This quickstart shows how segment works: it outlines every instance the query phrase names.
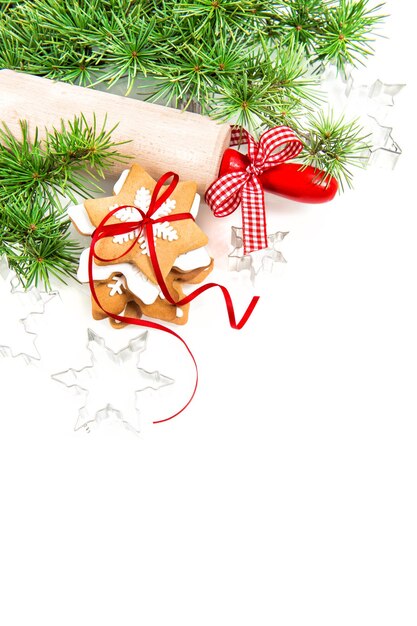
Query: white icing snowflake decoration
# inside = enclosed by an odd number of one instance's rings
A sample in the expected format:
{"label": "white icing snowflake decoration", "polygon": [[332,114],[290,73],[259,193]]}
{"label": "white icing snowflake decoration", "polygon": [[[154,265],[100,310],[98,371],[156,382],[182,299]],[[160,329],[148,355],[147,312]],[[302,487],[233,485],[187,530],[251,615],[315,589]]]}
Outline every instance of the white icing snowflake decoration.
{"label": "white icing snowflake decoration", "polygon": [[126,281],[124,276],[120,275],[117,275],[112,278],[113,283],[111,283],[107,284],[107,286],[110,290],[109,294],[111,298],[112,297],[117,294],[122,296],[123,292],[123,291],[126,287]]}
{"label": "white icing snowflake decoration", "polygon": [[[178,239],[178,234],[175,228],[167,221],[154,225],[153,231],[154,233],[154,239],[159,238],[168,241],[173,241]],[[136,192],[133,205],[146,213],[149,208],[151,200],[151,195],[148,189],[142,187]],[[113,215],[122,222],[134,222],[139,220],[141,216],[134,208],[122,208]],[[152,216],[156,219],[169,215],[176,206],[176,201],[169,198],[161,206]],[[140,232],[136,228],[134,231],[113,237],[113,242],[119,244],[123,244],[136,238]],[[138,243],[141,249],[142,254],[150,255],[146,234],[142,234],[138,240]],[[109,208],[109,211],[116,209],[119,205],[114,205]]]}

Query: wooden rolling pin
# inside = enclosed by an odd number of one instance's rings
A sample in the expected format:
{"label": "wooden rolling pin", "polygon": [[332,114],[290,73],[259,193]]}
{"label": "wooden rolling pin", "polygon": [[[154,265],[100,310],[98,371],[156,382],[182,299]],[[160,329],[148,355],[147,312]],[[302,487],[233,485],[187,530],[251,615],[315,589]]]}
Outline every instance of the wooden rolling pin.
{"label": "wooden rolling pin", "polygon": [[[27,120],[32,131],[38,126],[41,138],[45,128],[59,127],[61,120],[69,120],[82,112],[90,123],[95,113],[99,125],[107,114],[107,129],[118,124],[112,135],[115,141],[133,140],[119,147],[120,151],[133,157],[156,179],[166,172],[174,170],[183,180],[196,180],[200,194],[204,194],[208,186],[217,178],[223,154],[230,141],[230,125],[218,123],[205,116],[92,89],[76,86],[10,70],[2,69],[0,73],[0,122],[5,122],[16,137],[20,136],[19,120]],[[113,174],[118,175],[127,164],[117,164],[109,171]]]}

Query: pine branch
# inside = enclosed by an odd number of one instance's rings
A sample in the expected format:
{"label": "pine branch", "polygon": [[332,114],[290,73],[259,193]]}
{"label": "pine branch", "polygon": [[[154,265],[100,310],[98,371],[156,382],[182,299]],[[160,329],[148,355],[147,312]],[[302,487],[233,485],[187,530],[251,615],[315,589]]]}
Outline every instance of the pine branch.
{"label": "pine branch", "polygon": [[332,176],[336,179],[343,190],[345,184],[352,188],[352,175],[351,167],[365,167],[369,156],[369,145],[367,141],[369,136],[362,135],[362,129],[356,120],[347,123],[342,117],[335,120],[333,113],[326,114],[320,112],[317,114],[309,117],[309,125],[302,134],[304,141],[304,149],[301,155],[302,162],[306,165],[310,165],[322,171],[321,178],[326,181]]}
{"label": "pine branch", "polygon": [[38,129],[34,129],[33,140],[29,135],[28,122],[20,121],[22,138],[17,139],[4,123],[0,131],[0,202],[6,200],[10,196],[23,198],[24,201],[35,196],[47,198],[58,211],[61,206],[61,197],[66,194],[72,202],[76,201],[75,193],[88,196],[101,188],[94,182],[99,177],[104,177],[104,169],[117,162],[127,159],[116,150],[121,143],[114,143],[111,138],[111,134],[114,129],[106,130],[106,119],[98,129],[95,117],[92,126],[88,124],[84,115],[66,123],[62,122],[61,128],[48,130],[44,141],[40,141]]}
{"label": "pine branch", "polygon": [[[239,123],[257,135],[270,125],[287,124],[302,132],[306,115],[320,103],[319,76],[311,77],[318,65],[335,64],[342,73],[348,65],[364,63],[373,50],[373,39],[382,20],[382,4],[376,5],[367,0],[197,0],[78,0],[74,3],[61,0],[25,0],[11,3],[0,0],[0,67],[6,67],[88,86],[124,84],[127,94],[135,91],[163,104],[202,112],[225,122]],[[340,141],[346,140],[347,154],[352,150],[351,137],[342,133]],[[322,158],[321,163],[334,170],[331,159]]]}
{"label": "pine branch", "polygon": [[146,75],[153,70],[158,61],[161,51],[158,34],[155,29],[155,18],[149,18],[138,6],[137,10],[130,12],[123,20],[116,15],[104,16],[98,24],[93,25],[89,41],[96,50],[102,50],[100,57],[103,69],[95,83],[106,82],[109,86],[121,79],[127,79],[127,87],[126,96],[130,93],[139,75]]}
{"label": "pine branch", "polygon": [[274,2],[250,0],[200,0],[193,2],[182,0],[178,2],[163,2],[160,13],[166,13],[170,10],[181,19],[188,18],[194,18],[196,27],[195,32],[197,36],[200,31],[209,28],[216,37],[222,34],[226,34],[233,38],[238,34],[252,35],[257,26],[272,9]]}
{"label": "pine branch", "polygon": [[371,7],[369,5],[369,0],[341,0],[338,6],[331,6],[326,13],[326,24],[323,29],[316,51],[317,59],[325,63],[331,61],[335,62],[339,70],[343,72],[346,65],[357,66],[358,63],[364,64],[364,60],[373,52],[372,44],[374,40],[371,35],[385,17],[377,13],[382,8],[383,4]]}
{"label": "pine branch", "polygon": [[0,13],[2,12],[6,12],[7,10],[11,8],[17,4],[16,2],[11,2],[7,0],[0,0]]}
{"label": "pine branch", "polygon": [[212,102],[211,114],[215,119],[230,120],[257,134],[268,126],[284,124],[296,127],[298,118],[304,115],[321,101],[318,89],[318,78],[308,77],[308,70],[302,48],[296,45],[269,47],[263,43],[262,48],[249,56],[238,74],[224,78],[219,87],[219,97]]}
{"label": "pine branch", "polygon": [[110,84],[127,79],[127,92],[131,90],[136,80],[141,74],[164,78],[169,69],[175,82],[183,80],[183,52],[192,57],[201,43],[210,51],[221,38],[225,44],[232,43],[243,35],[249,47],[258,44],[262,35],[284,44],[302,44],[311,61],[335,62],[341,70],[346,63],[360,62],[372,52],[372,34],[383,18],[379,13],[382,5],[370,6],[369,0],[282,0],[278,2],[247,0],[200,0],[196,3],[185,0],[143,0],[139,2],[116,0],[105,2],[98,0],[80,0],[76,3],[68,3],[61,0],[25,0],[8,9],[0,22],[0,32],[5,43],[0,52],[0,65],[32,72],[54,78],[88,85],[103,81]]}
{"label": "pine branch", "polygon": [[287,0],[281,3],[281,7],[277,14],[277,20],[275,29],[272,27],[276,34],[280,33],[284,42],[300,44],[304,45],[307,54],[311,54],[315,47],[326,22],[326,18],[329,2],[326,0]]}
{"label": "pine branch", "polygon": [[95,118],[90,126],[82,114],[57,129],[46,130],[45,140],[40,141],[38,129],[34,129],[33,140],[29,135],[29,128],[26,121],[20,121],[21,137],[17,139],[5,125],[0,130],[0,254],[6,254],[10,267],[15,270],[24,286],[43,284],[49,289],[52,277],[62,280],[75,274],[81,247],[70,238],[70,222],[63,213],[63,204],[67,200],[78,202],[76,194],[86,197],[102,190],[95,181],[104,176],[104,170],[115,162],[127,160],[117,149],[120,144],[113,141],[111,135],[114,129],[106,129],[106,120],[99,128]]}
{"label": "pine branch", "polygon": [[48,289],[51,289],[51,276],[65,282],[66,277],[74,276],[77,268],[81,246],[70,238],[70,221],[62,214],[58,214],[47,201],[34,198],[27,205],[16,199],[12,199],[5,203],[0,203],[0,255],[5,254],[8,260],[9,265],[15,272],[25,288],[42,284]]}

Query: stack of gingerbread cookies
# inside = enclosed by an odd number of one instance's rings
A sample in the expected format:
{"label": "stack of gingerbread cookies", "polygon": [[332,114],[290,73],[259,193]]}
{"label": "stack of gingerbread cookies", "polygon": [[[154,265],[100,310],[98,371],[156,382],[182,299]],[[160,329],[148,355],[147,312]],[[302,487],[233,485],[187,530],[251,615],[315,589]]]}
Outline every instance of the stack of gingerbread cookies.
{"label": "stack of gingerbread cookies", "polygon": [[[104,259],[118,259],[114,261],[101,261],[94,258],[92,272],[96,294],[102,308],[92,299],[92,312],[94,319],[104,319],[109,314],[140,318],[145,316],[177,324],[184,324],[188,321],[189,304],[181,305],[173,304],[165,298],[157,281],[150,256],[146,233],[132,231],[111,237],[100,239],[95,248],[96,255]],[[190,219],[163,221],[153,225],[155,250],[162,275],[169,292],[176,304],[184,297],[183,286],[187,283],[201,283],[212,270],[213,260],[206,249],[207,237],[194,220],[198,212],[200,198],[196,191],[196,183],[188,181],[178,183],[172,194],[152,216],[156,218],[190,212]],[[137,222],[141,216],[134,206],[146,214],[156,182],[139,164],[133,164],[130,169],[124,171],[115,185],[113,197],[89,199],[82,204],[70,207],[68,214],[76,228],[82,235],[91,235],[108,213],[120,207],[128,206],[115,212],[106,224]],[[77,278],[82,282],[89,282],[88,269],[89,247],[81,254]],[[110,317],[111,322],[116,328],[124,325]],[[139,238],[132,249],[132,241],[140,234]]]}

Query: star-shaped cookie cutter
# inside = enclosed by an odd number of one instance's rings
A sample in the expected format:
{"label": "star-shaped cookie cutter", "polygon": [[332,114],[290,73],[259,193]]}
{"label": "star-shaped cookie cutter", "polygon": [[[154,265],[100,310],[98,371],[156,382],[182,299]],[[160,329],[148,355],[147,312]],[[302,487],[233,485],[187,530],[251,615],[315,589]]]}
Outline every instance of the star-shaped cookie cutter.
{"label": "star-shaped cookie cutter", "polygon": [[369,151],[369,156],[368,163],[374,165],[381,167],[387,167],[393,169],[396,165],[399,158],[402,153],[401,149],[397,142],[393,139],[392,134],[393,128],[391,127],[380,124],[376,118],[370,115],[369,114],[370,124],[368,128],[370,132],[372,145]]}
{"label": "star-shaped cookie cutter", "polygon": [[234,248],[228,256],[230,271],[248,271],[251,282],[254,283],[258,275],[262,272],[272,272],[274,268],[275,264],[287,262],[281,251],[278,248],[279,245],[290,232],[281,231],[268,235],[268,247],[255,253],[245,255],[243,251],[243,231],[242,227],[231,226],[231,244]]}
{"label": "star-shaped cookie cutter", "polygon": [[[389,169],[394,169],[402,152],[401,148],[392,136],[393,128],[385,123],[395,104],[395,99],[406,85],[402,83],[385,83],[379,79],[371,83],[363,83],[355,76],[354,67],[348,66],[345,72],[337,72],[332,65],[318,72],[322,81],[328,84],[329,88],[336,92],[342,106],[352,105],[356,111],[362,111],[361,121],[365,131],[369,131],[369,141],[371,145],[361,157],[366,165],[375,165]],[[368,125],[367,120],[372,120]]]}
{"label": "star-shaped cookie cutter", "polygon": [[[36,346],[37,333],[33,329],[34,316],[44,315],[46,305],[56,294],[56,292],[44,292],[33,286],[25,290],[14,270],[10,269],[5,254],[0,259],[0,299],[3,309],[0,336],[0,356],[13,358],[22,357],[27,364],[40,360],[41,356]],[[2,338],[2,333],[7,333],[7,338]]]}
{"label": "star-shaped cookie cutter", "polygon": [[370,100],[380,106],[386,107],[392,107],[395,103],[395,98],[405,86],[405,84],[395,84],[385,83],[378,79],[370,85],[368,84],[363,84],[357,85],[353,76],[351,73],[346,82],[345,96],[349,97],[353,91],[359,91]]}
{"label": "star-shaped cookie cutter", "polygon": [[78,417],[74,427],[75,432],[81,428],[90,433],[90,426],[94,423],[99,424],[105,420],[115,419],[128,429],[139,434],[143,428],[143,424],[141,412],[137,405],[138,396],[146,390],[158,390],[163,387],[174,383],[173,379],[155,371],[151,372],[139,367],[140,355],[146,350],[148,333],[146,332],[130,340],[128,344],[120,350],[115,352],[108,347],[103,338],[92,330],[88,328],[88,348],[91,354],[91,363],[79,370],[70,368],[62,372],[52,374],[52,378],[70,388],[74,388],[78,394],[84,397],[83,403],[79,410]]}
{"label": "star-shaped cookie cutter", "polygon": [[405,84],[399,84],[385,83],[378,79],[371,84],[357,84],[352,74],[346,84],[345,94],[348,100],[355,94],[360,100],[362,108],[367,116],[369,123],[364,122],[365,130],[370,130],[370,141],[371,145],[368,155],[367,164],[390,169],[394,169],[402,152],[401,148],[392,136],[393,127],[383,124],[395,103],[395,98],[405,86]]}

